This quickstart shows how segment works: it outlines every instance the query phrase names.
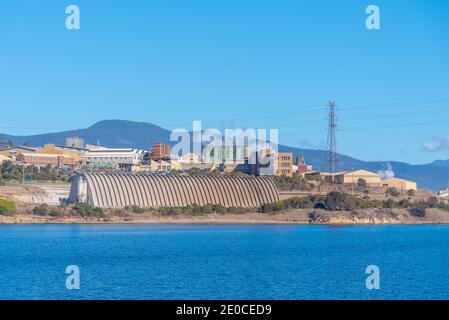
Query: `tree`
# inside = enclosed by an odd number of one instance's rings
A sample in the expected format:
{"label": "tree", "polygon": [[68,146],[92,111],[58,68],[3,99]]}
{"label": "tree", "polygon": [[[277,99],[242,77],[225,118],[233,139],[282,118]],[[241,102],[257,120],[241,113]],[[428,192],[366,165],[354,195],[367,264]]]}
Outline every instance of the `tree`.
{"label": "tree", "polygon": [[396,197],[400,195],[400,193],[395,187],[391,187],[387,189],[385,194],[388,196],[389,195],[395,197]]}
{"label": "tree", "polygon": [[387,199],[389,200],[383,202],[383,207],[386,208],[390,208],[390,209],[394,207],[395,203],[395,201],[391,199]]}
{"label": "tree", "polygon": [[409,209],[410,214],[413,216],[417,217],[421,217],[421,218],[426,216],[426,209],[425,207],[421,205],[417,205],[416,207],[413,207]]}
{"label": "tree", "polygon": [[365,188],[367,187],[367,183],[365,179],[361,178],[360,177],[357,181],[357,185],[360,187]]}
{"label": "tree", "polygon": [[438,207],[439,201],[437,197],[433,196],[432,196],[427,199],[427,206],[430,208],[434,208]]}
{"label": "tree", "polygon": [[346,195],[340,192],[336,191],[331,191],[333,192],[328,193],[325,199],[324,204],[326,210],[334,211],[337,210],[342,210],[343,207],[345,203],[346,197]]}

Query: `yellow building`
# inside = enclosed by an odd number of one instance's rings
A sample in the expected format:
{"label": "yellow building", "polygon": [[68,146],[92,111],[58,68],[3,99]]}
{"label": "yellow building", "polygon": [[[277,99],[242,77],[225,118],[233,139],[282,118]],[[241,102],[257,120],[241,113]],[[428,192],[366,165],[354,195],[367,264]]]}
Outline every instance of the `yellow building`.
{"label": "yellow building", "polygon": [[78,148],[62,146],[53,144],[47,144],[42,148],[40,148],[36,149],[36,153],[41,154],[65,155],[74,159],[76,161],[74,162],[79,162],[83,161],[83,157],[87,150],[87,149]]}
{"label": "yellow building", "polygon": [[177,161],[177,162],[184,163],[191,163],[191,164],[195,163],[199,163],[201,162],[201,158],[198,154],[192,153],[187,153],[183,155]]}
{"label": "yellow building", "polygon": [[0,149],[0,154],[10,157],[15,157],[20,153],[33,153],[35,152],[35,148],[22,146],[19,146],[15,147],[11,147],[1,150]]}
{"label": "yellow building", "polygon": [[13,162],[14,160],[14,158],[9,157],[2,154],[0,154],[0,164],[4,162],[9,161]]}
{"label": "yellow building", "polygon": [[417,190],[417,186],[416,182],[398,178],[389,178],[387,179],[381,180],[382,186],[387,187],[393,187],[397,189],[398,190],[406,191],[407,190]]}
{"label": "yellow building", "polygon": [[293,155],[290,151],[290,153],[276,153],[275,156],[275,175],[280,176],[290,176],[290,178],[293,174]]}
{"label": "yellow building", "polygon": [[182,164],[178,162],[160,160],[156,161],[155,160],[151,160],[149,164],[145,164],[139,165],[133,167],[133,171],[139,172],[143,171],[150,172],[156,172],[163,171],[165,172],[173,170],[179,170],[182,168]]}
{"label": "yellow building", "polygon": [[[357,184],[360,178],[366,181],[367,185],[374,186],[380,186],[381,182],[380,175],[366,170],[354,170],[352,171],[342,172],[334,175],[334,182],[341,184]],[[328,182],[331,179],[331,175],[326,175],[325,177]]]}

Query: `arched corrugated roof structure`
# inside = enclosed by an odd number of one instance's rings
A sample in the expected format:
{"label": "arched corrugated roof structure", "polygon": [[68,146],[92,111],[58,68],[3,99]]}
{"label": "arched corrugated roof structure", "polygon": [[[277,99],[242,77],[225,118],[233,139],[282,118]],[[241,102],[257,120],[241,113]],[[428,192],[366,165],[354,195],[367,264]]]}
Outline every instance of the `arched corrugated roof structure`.
{"label": "arched corrugated roof structure", "polygon": [[279,200],[279,195],[272,179],[268,177],[203,176],[153,175],[145,175],[110,173],[100,173],[96,174],[81,174],[75,177],[72,182],[69,200],[71,202],[83,202],[93,206],[105,208],[121,208],[127,206],[136,205],[140,207],[174,207],[191,205],[220,204],[227,207],[256,207],[266,203],[271,203]]}

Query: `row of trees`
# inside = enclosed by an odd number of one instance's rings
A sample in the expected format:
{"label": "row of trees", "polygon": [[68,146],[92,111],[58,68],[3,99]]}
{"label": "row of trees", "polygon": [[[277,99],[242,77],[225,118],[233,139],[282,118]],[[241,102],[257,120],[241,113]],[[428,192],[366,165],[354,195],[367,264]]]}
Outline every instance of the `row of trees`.
{"label": "row of trees", "polygon": [[392,199],[382,200],[361,199],[338,191],[333,191],[324,196],[315,196],[297,197],[284,200],[275,203],[265,204],[259,208],[259,212],[274,212],[292,208],[300,209],[304,209],[308,208],[313,209],[322,209],[330,211],[351,211],[359,209],[378,208],[386,208],[390,209],[395,208],[399,208],[408,209],[411,214],[415,216],[424,217],[426,213],[426,208],[438,208],[449,212],[449,204],[439,201],[437,197],[432,196],[425,201],[413,202],[407,199],[403,199],[396,201]]}
{"label": "row of trees", "polygon": [[1,181],[12,180],[21,181],[23,178],[28,179],[44,181],[56,181],[60,180],[64,181],[68,181],[69,177],[69,173],[65,171],[53,168],[49,165],[45,167],[40,168],[33,166],[21,166],[13,164],[11,161],[6,161],[0,164],[0,185]]}

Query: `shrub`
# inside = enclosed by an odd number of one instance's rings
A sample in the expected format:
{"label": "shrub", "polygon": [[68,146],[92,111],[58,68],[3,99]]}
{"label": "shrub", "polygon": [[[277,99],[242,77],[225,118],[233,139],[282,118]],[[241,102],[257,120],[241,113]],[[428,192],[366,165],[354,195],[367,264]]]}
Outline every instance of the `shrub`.
{"label": "shrub", "polygon": [[410,197],[415,196],[416,192],[415,194],[415,190],[411,189],[407,191],[407,195]]}
{"label": "shrub", "polygon": [[8,200],[0,199],[0,215],[7,216],[12,216],[18,211],[14,202]]}
{"label": "shrub", "polygon": [[51,207],[45,204],[40,204],[42,205],[37,206],[32,210],[35,215],[43,216],[60,217],[65,215],[65,210],[61,207]]}
{"label": "shrub", "polygon": [[204,213],[208,214],[209,213],[213,213],[214,211],[214,205],[212,204],[207,204],[201,207],[201,212]]}
{"label": "shrub", "polygon": [[41,204],[41,205],[34,207],[32,211],[33,211],[33,214],[41,216],[45,216],[48,215],[48,206],[45,204]]}
{"label": "shrub", "polygon": [[354,199],[354,200],[356,203],[356,209],[363,209],[374,208],[378,208],[383,206],[382,202],[381,202],[377,200],[370,200],[369,197],[365,197],[362,199]]}
{"label": "shrub", "polygon": [[320,182],[323,181],[322,176],[318,173],[314,173],[312,174],[305,174],[305,179],[309,181],[316,181]]}
{"label": "shrub", "polygon": [[273,202],[272,209],[273,207],[273,211],[281,211],[287,208],[286,207],[286,206],[284,202],[283,201],[279,201],[274,203]]}
{"label": "shrub", "polygon": [[304,197],[302,198],[296,197],[287,200],[287,206],[293,208],[298,208],[302,209],[309,208],[313,208],[314,206],[314,204],[310,197]]}
{"label": "shrub", "polygon": [[399,196],[400,194],[400,193],[395,187],[391,187],[387,189],[385,193],[388,197],[388,195],[395,197]]}
{"label": "shrub", "polygon": [[228,213],[237,213],[239,214],[248,212],[249,209],[248,209],[241,207],[236,207],[230,206],[232,207],[228,207],[227,210]]}
{"label": "shrub", "polygon": [[367,187],[367,183],[365,179],[361,178],[360,177],[357,181],[357,185],[362,188],[366,188]]}
{"label": "shrub", "polygon": [[194,216],[203,215],[202,208],[200,205],[194,204],[191,206],[189,206],[185,207],[185,213],[189,213]]}
{"label": "shrub", "polygon": [[343,207],[346,199],[346,195],[340,192],[336,191],[331,191],[333,192],[328,193],[325,199],[324,204],[326,210],[334,211],[337,210],[342,210]]}
{"label": "shrub", "polygon": [[404,208],[408,208],[412,206],[412,204],[409,200],[405,200],[404,199],[400,200],[397,204],[399,207]]}
{"label": "shrub", "polygon": [[5,182],[4,182],[0,171],[0,186],[4,186],[5,184]]}
{"label": "shrub", "polygon": [[163,215],[174,216],[172,215],[177,215],[181,213],[182,213],[179,207],[160,207],[158,210],[159,213]]}
{"label": "shrub", "polygon": [[439,203],[439,201],[437,197],[433,196],[432,196],[428,198],[426,202],[427,206],[427,207],[432,208],[437,208]]}
{"label": "shrub", "polygon": [[131,205],[133,206],[129,206],[125,207],[125,211],[126,209],[127,211],[139,214],[141,214],[145,212],[145,209],[140,207],[136,205]]}
{"label": "shrub", "polygon": [[[351,197],[345,195],[345,197],[341,206],[340,210],[352,211],[360,207],[361,201],[358,199]],[[369,201],[365,201],[365,202],[367,206],[369,205]]]}
{"label": "shrub", "polygon": [[65,215],[65,211],[60,207],[51,207],[49,211],[48,215],[52,217],[61,217]]}
{"label": "shrub", "polygon": [[292,190],[308,190],[312,187],[310,187],[310,183],[304,178],[300,176],[291,176],[293,177],[285,176],[275,176],[274,175],[273,180],[276,186],[279,190],[283,190],[287,191]]}
{"label": "shrub", "polygon": [[128,217],[129,215],[128,211],[125,209],[113,209],[112,212],[113,215],[119,217],[123,218],[124,217]]}
{"label": "shrub", "polygon": [[390,209],[394,207],[395,203],[395,201],[391,199],[386,200],[388,201],[383,201],[383,208],[390,208]]}
{"label": "shrub", "polygon": [[426,208],[422,205],[417,205],[417,206],[410,208],[409,211],[412,216],[419,217],[421,218],[426,216]]}
{"label": "shrub", "polygon": [[449,204],[441,202],[438,204],[438,208],[445,211],[449,212]]}
{"label": "shrub", "polygon": [[207,204],[202,206],[196,204],[192,204],[194,205],[179,207],[160,207],[158,210],[159,213],[163,215],[176,215],[184,213],[196,216],[204,215],[216,212],[221,214],[230,213],[244,213],[248,211],[248,209],[240,207],[226,207],[222,205],[217,204],[215,205],[211,204]]}
{"label": "shrub", "polygon": [[227,213],[227,208],[225,206],[218,204],[214,206],[214,211],[218,213],[223,214]]}
{"label": "shrub", "polygon": [[260,212],[265,213],[273,212],[273,205],[270,203],[266,203],[268,204],[263,204],[260,208]]}
{"label": "shrub", "polygon": [[93,207],[87,204],[83,203],[76,203],[72,209],[83,217],[105,217],[105,215],[102,209],[98,207]]}

